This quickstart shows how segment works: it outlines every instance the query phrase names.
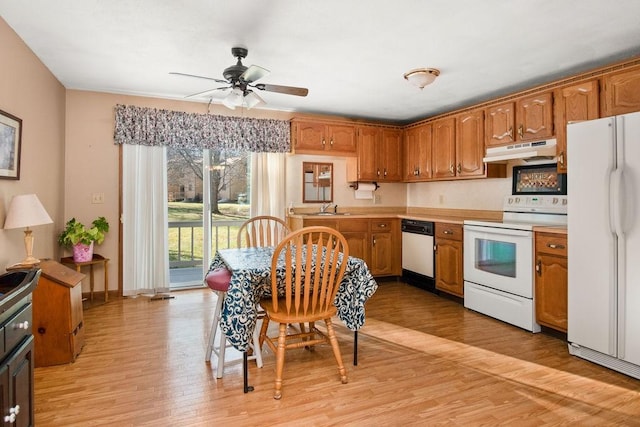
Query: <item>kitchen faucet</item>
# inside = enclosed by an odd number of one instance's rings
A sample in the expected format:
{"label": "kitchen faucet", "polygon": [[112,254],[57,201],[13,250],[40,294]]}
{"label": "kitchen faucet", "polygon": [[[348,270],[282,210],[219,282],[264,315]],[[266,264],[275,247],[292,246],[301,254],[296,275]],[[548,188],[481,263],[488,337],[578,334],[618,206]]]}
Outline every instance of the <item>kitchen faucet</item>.
{"label": "kitchen faucet", "polygon": [[320,208],[320,212],[322,213],[326,213],[328,208],[332,205],[332,203],[328,203],[324,204],[324,202]]}

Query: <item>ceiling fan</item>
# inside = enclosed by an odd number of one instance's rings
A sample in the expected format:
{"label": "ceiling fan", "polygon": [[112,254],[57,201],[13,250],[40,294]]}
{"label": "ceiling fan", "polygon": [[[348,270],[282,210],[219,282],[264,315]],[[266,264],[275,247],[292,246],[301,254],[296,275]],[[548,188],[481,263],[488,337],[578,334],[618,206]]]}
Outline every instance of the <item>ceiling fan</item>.
{"label": "ceiling fan", "polygon": [[233,47],[231,50],[232,55],[237,58],[237,63],[226,68],[223,72],[223,76],[225,80],[214,78],[196,75],[177,72],[170,72],[170,74],[192,77],[214,81],[226,85],[193,94],[187,96],[187,98],[202,96],[220,90],[232,89],[223,100],[223,104],[230,109],[234,109],[238,106],[246,105],[249,109],[257,105],[265,103],[252,89],[286,94],[300,96],[306,96],[309,89],[296,87],[261,83],[255,84],[256,81],[269,74],[269,70],[256,65],[252,65],[247,67],[242,64],[242,59],[247,57],[248,49],[241,47]]}

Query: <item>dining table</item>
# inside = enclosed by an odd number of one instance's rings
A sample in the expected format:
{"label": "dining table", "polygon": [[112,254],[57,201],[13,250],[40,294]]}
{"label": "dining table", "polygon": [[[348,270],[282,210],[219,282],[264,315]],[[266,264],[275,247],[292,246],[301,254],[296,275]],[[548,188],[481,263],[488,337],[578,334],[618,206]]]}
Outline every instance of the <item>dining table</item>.
{"label": "dining table", "polygon": [[[232,346],[243,353],[244,393],[253,390],[248,384],[247,353],[258,317],[260,299],[271,296],[272,258],[276,247],[251,247],[245,248],[218,249],[210,265],[209,271],[225,267],[232,272],[228,290],[224,299],[220,322],[220,328]],[[354,332],[354,365],[357,365],[357,334],[365,322],[365,304],[377,289],[378,285],[369,270],[364,260],[349,255],[343,278],[338,289],[334,303],[337,309],[337,315],[347,328]],[[279,277],[278,284],[284,288],[285,261],[282,257],[278,262],[275,274]]]}

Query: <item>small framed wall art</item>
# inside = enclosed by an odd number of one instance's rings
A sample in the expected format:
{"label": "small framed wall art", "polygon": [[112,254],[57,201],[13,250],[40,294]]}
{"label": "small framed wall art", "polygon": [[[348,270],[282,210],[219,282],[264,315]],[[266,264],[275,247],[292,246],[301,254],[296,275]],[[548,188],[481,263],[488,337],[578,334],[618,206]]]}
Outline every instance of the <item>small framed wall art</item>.
{"label": "small framed wall art", "polygon": [[21,131],[22,129],[22,120],[10,114],[0,110],[0,179],[8,179],[19,180],[20,174]]}

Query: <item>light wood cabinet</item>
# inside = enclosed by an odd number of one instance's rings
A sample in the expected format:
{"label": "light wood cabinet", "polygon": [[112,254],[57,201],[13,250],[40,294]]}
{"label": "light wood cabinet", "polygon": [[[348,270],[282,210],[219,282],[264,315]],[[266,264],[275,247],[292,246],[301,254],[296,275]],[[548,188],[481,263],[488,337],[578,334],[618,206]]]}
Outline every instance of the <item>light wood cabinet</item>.
{"label": "light wood cabinet", "polygon": [[401,160],[402,148],[402,133],[400,129],[369,126],[358,126],[357,131],[357,158],[348,160],[347,175],[347,180],[351,182],[362,181],[393,182],[398,182],[402,180],[402,164]]}
{"label": "light wood cabinet", "polygon": [[568,280],[567,239],[565,234],[543,233],[535,233],[535,256],[536,260],[535,269],[535,299],[536,319],[539,324],[567,333]]}
{"label": "light wood cabinet", "polygon": [[342,124],[340,123],[326,122],[319,120],[302,120],[292,119],[293,152],[297,154],[319,154],[334,155],[338,156],[343,155],[356,155],[356,133],[354,125],[347,123]]}
{"label": "light wood cabinet", "polygon": [[432,153],[432,126],[429,122],[406,130],[404,134],[403,147],[404,166],[403,169],[403,181],[412,182],[425,181],[431,179],[432,175],[431,161]]}
{"label": "light wood cabinet", "polygon": [[463,113],[456,118],[456,149],[455,153],[456,157],[456,176],[461,177],[476,177],[483,176],[485,172],[483,160],[485,150],[484,135],[484,110],[474,110],[469,112]]}
{"label": "light wood cabinet", "polygon": [[554,133],[553,110],[553,93],[550,91],[526,96],[517,100],[491,106],[486,109],[486,147],[505,145],[519,141],[539,140],[552,137]]}
{"label": "light wood cabinet", "polygon": [[346,238],[349,245],[350,255],[364,260],[373,276],[397,276],[401,274],[401,255],[400,226],[398,218],[377,218],[373,219],[365,218],[313,218],[303,218],[301,222],[296,221],[294,228],[321,225],[337,229]]}
{"label": "light wood cabinet", "polygon": [[603,80],[604,92],[604,98],[603,117],[623,114],[640,111],[640,66],[636,68],[624,71],[616,72],[604,76]]}
{"label": "light wood cabinet", "polygon": [[464,297],[463,266],[463,228],[462,224],[435,223],[435,287],[439,290],[460,297]]}
{"label": "light wood cabinet", "polygon": [[567,173],[567,123],[575,121],[591,120],[599,118],[599,81],[596,79],[556,89],[554,96],[555,103],[554,103],[558,159],[557,166],[559,173]]}
{"label": "light wood cabinet", "polygon": [[450,117],[432,122],[432,175],[434,179],[450,179],[456,176],[455,164],[456,160],[455,117]]}
{"label": "light wood cabinet", "polygon": [[399,223],[397,219],[374,219],[370,220],[371,240],[371,259],[370,268],[374,276],[384,276],[399,275],[401,272],[400,247],[398,233],[399,227]]}
{"label": "light wood cabinet", "polygon": [[35,367],[55,365],[73,362],[80,353],[84,343],[84,330],[81,282],[85,275],[52,260],[42,260],[40,266],[42,270],[38,285],[33,293],[33,324],[35,340]]}

